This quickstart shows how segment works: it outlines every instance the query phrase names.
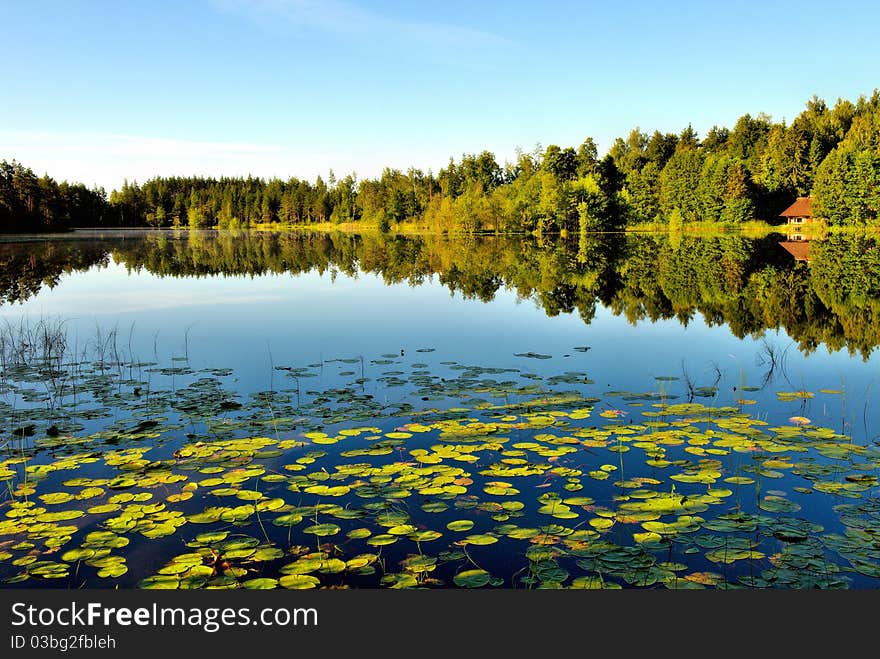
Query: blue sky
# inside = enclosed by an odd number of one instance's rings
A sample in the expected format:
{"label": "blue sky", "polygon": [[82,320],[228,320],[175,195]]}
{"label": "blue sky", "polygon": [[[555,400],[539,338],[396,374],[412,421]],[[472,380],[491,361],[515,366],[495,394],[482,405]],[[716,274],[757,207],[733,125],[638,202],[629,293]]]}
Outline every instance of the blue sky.
{"label": "blue sky", "polygon": [[767,112],[776,119],[794,117],[814,93],[832,102],[869,93],[880,84],[880,51],[875,46],[880,4],[859,1],[837,6],[827,2],[560,2],[420,2],[348,0],[208,0],[139,2],[0,0],[0,39],[6,55],[0,95],[0,158],[14,158],[55,177],[117,187],[125,176],[141,180],[157,174],[296,176],[312,179],[333,167],[337,175],[355,171],[362,177],[378,174],[384,166],[440,169],[450,157],[489,148],[502,161],[540,144],[576,145],[590,134],[603,150],[635,126],[679,132],[689,121],[702,134],[715,123],[731,126],[742,113]]}

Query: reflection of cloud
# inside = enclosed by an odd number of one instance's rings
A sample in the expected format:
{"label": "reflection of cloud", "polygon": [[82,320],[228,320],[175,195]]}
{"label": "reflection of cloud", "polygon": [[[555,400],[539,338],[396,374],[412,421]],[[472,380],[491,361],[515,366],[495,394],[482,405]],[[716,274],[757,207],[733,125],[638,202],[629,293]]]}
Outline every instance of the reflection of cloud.
{"label": "reflection of cloud", "polygon": [[[74,315],[86,313],[90,315],[108,315],[196,307],[231,305],[241,305],[283,301],[283,296],[271,294],[249,294],[232,295],[225,293],[212,295],[201,290],[197,295],[185,292],[177,293],[165,291],[153,295],[145,294],[135,294],[121,291],[117,292],[65,293],[62,299],[54,300],[40,299],[39,314],[65,314]],[[0,316],[21,316],[23,310],[21,306],[0,306]]]}
{"label": "reflection of cloud", "polygon": [[448,23],[406,19],[387,16],[341,0],[215,0],[215,5],[223,10],[242,14],[254,21],[277,29],[279,20],[297,28],[318,30],[348,35],[360,35],[410,41],[426,46],[455,46],[500,45],[507,42],[505,38],[489,32]]}

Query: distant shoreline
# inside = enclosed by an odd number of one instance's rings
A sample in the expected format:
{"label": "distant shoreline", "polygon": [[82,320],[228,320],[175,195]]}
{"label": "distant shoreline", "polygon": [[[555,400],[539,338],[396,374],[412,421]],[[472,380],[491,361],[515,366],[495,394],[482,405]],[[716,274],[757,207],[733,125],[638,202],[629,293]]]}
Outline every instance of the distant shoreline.
{"label": "distant shoreline", "polygon": [[[300,232],[397,235],[406,236],[445,236],[450,238],[503,236],[508,237],[577,237],[577,232],[566,231],[524,232],[506,232],[489,230],[470,232],[460,230],[438,231],[420,224],[403,222],[384,232],[375,224],[352,222],[337,223],[323,222],[307,224],[261,223],[248,226],[232,227],[207,226],[194,228],[184,226],[176,227],[74,227],[65,231],[0,233],[0,243],[116,238],[146,234],[165,233],[171,235],[181,235],[193,232]],[[700,235],[739,234],[753,236],[790,233],[787,224],[772,224],[758,220],[740,224],[728,224],[717,222],[701,222],[672,227],[664,223],[644,223],[626,227],[617,231],[588,231],[587,234],[640,233]],[[828,226],[818,222],[807,230],[797,232],[806,239],[820,238],[827,234],[871,234],[880,233],[880,225],[869,225],[854,227]]]}

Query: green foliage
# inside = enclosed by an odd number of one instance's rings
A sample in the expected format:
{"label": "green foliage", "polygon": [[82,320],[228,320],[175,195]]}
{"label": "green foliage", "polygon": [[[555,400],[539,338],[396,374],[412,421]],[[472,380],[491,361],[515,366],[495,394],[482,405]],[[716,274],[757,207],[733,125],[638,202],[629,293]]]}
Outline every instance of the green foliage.
{"label": "green foliage", "polygon": [[859,149],[845,144],[834,149],[825,159],[819,169],[814,189],[814,213],[826,218],[830,225],[863,225],[877,219],[880,208],[880,151],[870,151],[866,149]]}
{"label": "green foliage", "polygon": [[3,160],[0,164],[0,233],[38,232],[64,230],[74,226],[93,226],[101,224],[106,207],[106,196],[104,190],[98,188],[88,189],[81,184],[58,183],[48,176],[38,177],[33,171],[14,161],[10,162]]}
{"label": "green foliage", "polygon": [[542,168],[551,174],[557,179],[561,181],[570,181],[577,177],[578,171],[578,158],[577,154],[573,148],[560,149],[560,147],[553,145],[549,145],[546,149],[542,163]]}
{"label": "green foliage", "polygon": [[700,185],[703,166],[703,155],[695,148],[684,148],[676,151],[662,171],[660,179],[660,196],[659,200],[662,213],[667,216],[676,208],[685,222],[695,222],[703,219],[702,214],[698,190]]}
{"label": "green foliage", "polygon": [[634,171],[627,174],[625,188],[628,193],[628,205],[630,216],[634,222],[650,222],[659,218],[660,214],[659,198],[660,194],[660,169],[656,162],[650,161],[639,171]]}
{"label": "green foliage", "polygon": [[740,223],[751,219],[754,208],[750,181],[744,165],[739,161],[727,155],[709,155],[704,164],[697,192],[702,219],[732,223]]}

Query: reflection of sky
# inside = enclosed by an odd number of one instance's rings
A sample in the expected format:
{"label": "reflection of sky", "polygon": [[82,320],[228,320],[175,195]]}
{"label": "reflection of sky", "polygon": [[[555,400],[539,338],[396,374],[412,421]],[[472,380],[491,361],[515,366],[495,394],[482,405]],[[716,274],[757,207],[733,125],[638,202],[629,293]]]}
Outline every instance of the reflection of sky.
{"label": "reflection of sky", "polygon": [[[311,272],[303,275],[221,276],[198,278],[162,278],[143,272],[128,274],[123,266],[113,265],[63,277],[54,289],[45,289],[22,305],[0,307],[0,317],[15,323],[20,315],[66,318],[72,342],[81,346],[102,331],[118,327],[120,347],[127,351],[129,343],[136,358],[166,361],[187,351],[194,367],[234,367],[243,389],[259,390],[270,385],[271,364],[302,365],[340,357],[364,356],[365,361],[405,350],[410,362],[451,360],[497,367],[517,366],[525,371],[548,375],[569,371],[585,372],[597,383],[588,389],[592,395],[610,390],[657,391],[656,376],[680,377],[685,369],[697,387],[714,384],[717,369],[721,374],[719,402],[727,404],[739,396],[759,401],[755,409],[778,423],[793,414],[802,414],[840,430],[844,398],[819,393],[802,408],[799,403],[777,403],[776,390],[846,388],[846,412],[856,437],[864,440],[863,411],[867,416],[869,438],[876,434],[875,413],[869,403],[875,382],[877,358],[865,362],[844,352],[830,353],[824,348],[805,358],[785,333],[768,332],[766,340],[784,354],[785,373],[763,392],[734,393],[733,386],[760,385],[765,368],[756,363],[762,347],[762,339],[737,339],[726,326],[708,327],[699,314],[685,327],[676,320],[640,323],[635,326],[599,306],[595,319],[587,326],[576,313],[549,317],[532,302],[517,299],[515,292],[500,290],[490,304],[465,299],[432,279],[414,288],[406,284],[386,285],[377,275],[361,274],[356,278]],[[553,355],[547,360],[517,358],[512,355],[529,351]],[[681,381],[660,383],[668,392],[682,393]],[[435,353],[415,353],[421,347],[437,348]],[[584,344],[592,348],[585,354],[572,349]],[[608,400],[618,408],[626,405],[620,398]]]}

